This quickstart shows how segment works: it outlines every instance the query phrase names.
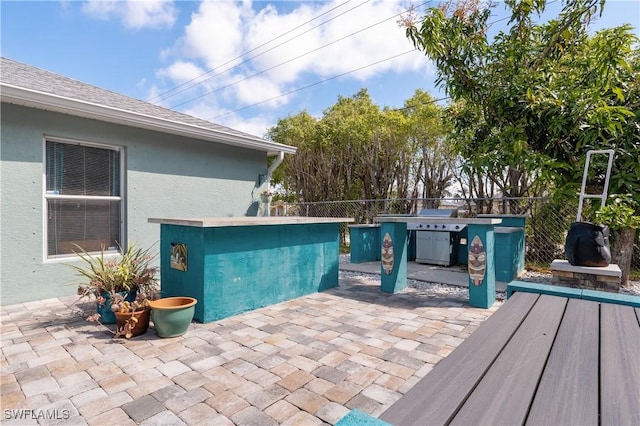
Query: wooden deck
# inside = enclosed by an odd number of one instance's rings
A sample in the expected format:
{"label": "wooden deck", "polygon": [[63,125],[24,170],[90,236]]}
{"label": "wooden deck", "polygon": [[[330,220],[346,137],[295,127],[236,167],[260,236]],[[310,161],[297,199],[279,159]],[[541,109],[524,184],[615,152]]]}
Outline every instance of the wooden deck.
{"label": "wooden deck", "polygon": [[640,308],[609,303],[523,292],[517,292],[467,339],[382,415],[380,419],[395,425],[477,424],[491,425],[533,424],[541,425],[640,425]]}

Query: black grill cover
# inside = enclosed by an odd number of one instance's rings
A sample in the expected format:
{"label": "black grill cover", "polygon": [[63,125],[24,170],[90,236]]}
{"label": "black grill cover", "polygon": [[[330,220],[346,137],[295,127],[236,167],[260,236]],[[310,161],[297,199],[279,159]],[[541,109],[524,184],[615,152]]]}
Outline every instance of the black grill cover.
{"label": "black grill cover", "polygon": [[588,222],[575,222],[571,224],[565,243],[565,255],[570,264],[576,266],[585,266],[604,267],[609,265],[611,261],[611,256],[609,244],[609,227]]}

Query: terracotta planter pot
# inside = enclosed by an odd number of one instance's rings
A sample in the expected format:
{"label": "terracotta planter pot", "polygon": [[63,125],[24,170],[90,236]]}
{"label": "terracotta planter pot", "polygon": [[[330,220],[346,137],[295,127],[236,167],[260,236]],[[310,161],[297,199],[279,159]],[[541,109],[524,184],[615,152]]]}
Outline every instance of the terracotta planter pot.
{"label": "terracotta planter pot", "polygon": [[190,297],[169,297],[156,300],[150,302],[151,312],[151,317],[158,336],[163,337],[175,337],[184,334],[187,330],[194,316],[197,299]]}
{"label": "terracotta planter pot", "polygon": [[[132,337],[134,337],[145,333],[149,327],[150,321],[150,309],[146,309],[141,311],[137,311],[133,313],[133,316],[139,320],[135,325],[132,331]],[[115,312],[116,321],[116,325],[117,329],[121,329],[132,316],[132,313],[125,313]]]}

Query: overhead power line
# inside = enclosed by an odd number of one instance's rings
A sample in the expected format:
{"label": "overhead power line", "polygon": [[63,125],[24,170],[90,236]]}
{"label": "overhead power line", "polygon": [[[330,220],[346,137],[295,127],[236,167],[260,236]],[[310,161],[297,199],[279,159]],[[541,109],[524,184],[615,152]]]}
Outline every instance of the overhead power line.
{"label": "overhead power line", "polygon": [[[410,50],[370,64],[358,68],[320,81],[315,82],[267,99],[229,111],[223,114],[218,115],[211,118],[207,119],[209,121],[251,108],[277,99],[324,83],[367,68],[399,57],[414,51],[415,49]],[[505,20],[510,19],[510,17],[505,17],[487,24],[489,26]],[[451,99],[450,97],[445,97],[428,102],[432,103],[444,100]],[[410,108],[410,107],[396,109],[401,111]],[[430,2],[430,1],[422,4],[422,6]],[[394,17],[386,19],[392,19]],[[279,66],[277,65],[271,68]]]}
{"label": "overhead power line", "polygon": [[433,99],[429,101],[420,102],[419,105],[409,105],[405,107],[401,108],[395,108],[392,110],[397,111],[402,111],[410,109],[415,108],[420,105],[427,105],[435,103],[441,101],[451,99],[450,95],[445,97],[440,98],[436,99]]}
{"label": "overhead power line", "polygon": [[379,21],[375,23],[340,38],[318,47],[306,52],[273,66],[250,75],[218,88],[171,106],[170,108],[173,109],[204,97],[221,91],[225,89],[250,79],[287,64],[303,57],[344,40],[356,35],[397,17],[406,12],[406,10],[390,17]]}
{"label": "overhead power line", "polygon": [[330,81],[379,64],[399,57],[415,51],[415,48],[410,50],[390,57],[358,68],[347,72],[342,73],[320,81],[289,91],[279,95],[230,111],[216,116],[207,120],[209,121],[256,106],[298,92]]}
{"label": "overhead power line", "polygon": [[[177,91],[161,99],[165,100],[178,94],[191,89],[206,82],[217,76],[219,76],[247,63],[254,59],[267,53],[313,30],[331,21],[352,11],[371,0],[365,0],[365,1],[325,21],[293,37],[254,56],[247,59],[240,63],[200,81],[196,82],[181,90]],[[199,96],[171,106],[170,108],[175,108],[221,90],[256,76],[301,57],[349,37],[348,35],[342,38],[282,63],[239,80],[228,85]],[[412,9],[410,8],[391,17],[351,34],[351,36],[391,19],[395,18]],[[225,65],[234,61],[234,59],[191,80],[193,81],[218,69]],[[260,46],[264,46],[288,33],[293,32],[291,30],[283,34]],[[435,0],[428,0],[428,1],[414,7],[422,7]],[[257,49],[256,48],[238,57],[237,59]],[[327,13],[326,12],[307,22],[310,22]],[[181,84],[182,87],[189,82]],[[300,28],[303,24],[293,29]],[[340,6],[347,4],[343,2]]]}
{"label": "overhead power line", "polygon": [[[211,69],[204,73],[149,99],[149,102],[156,100],[160,101],[168,99],[176,95],[199,85],[215,77],[230,71],[264,54],[293,40],[301,35],[313,30],[371,1],[367,0],[307,30],[302,33],[247,59],[242,62],[214,75],[210,76],[204,80],[196,81],[209,74],[244,57],[257,50],[301,28],[319,18],[339,8],[353,0],[348,0],[339,5],[291,29],[268,41],[216,67]],[[194,84],[188,84],[194,82]]]}
{"label": "overhead power line", "polygon": [[[213,120],[263,104],[291,94],[296,93],[327,82],[353,73],[379,64],[396,58],[407,54],[414,51],[415,49],[410,50],[390,57],[340,74],[294,89],[273,97],[248,105],[235,109],[208,119],[209,121]],[[335,43],[380,24],[390,19],[392,19],[408,11],[407,10],[362,29],[340,39],[334,41],[293,58],[274,66],[232,83],[223,87],[178,104],[173,107],[179,106],[192,101],[203,97],[239,83],[248,79],[264,73],[285,64]],[[510,17],[505,17],[486,24],[489,26],[505,20],[510,19]],[[433,103],[449,99],[451,98],[447,96],[447,97],[436,99],[426,103]],[[358,7],[365,3],[364,2],[331,19],[333,19]],[[433,1],[434,0],[430,0],[415,7],[421,7]],[[407,107],[401,108],[395,110],[404,110],[410,108],[411,106]],[[271,40],[272,41],[292,31],[292,30]],[[333,9],[333,10],[347,3],[346,2]],[[309,23],[318,17],[306,22]],[[280,46],[286,42],[274,47],[275,48]],[[269,42],[260,45],[263,46],[269,43]],[[553,3],[557,2],[559,0],[554,0]],[[267,51],[274,50],[272,48]],[[266,51],[260,54],[266,53]],[[318,26],[311,29],[317,28]]]}

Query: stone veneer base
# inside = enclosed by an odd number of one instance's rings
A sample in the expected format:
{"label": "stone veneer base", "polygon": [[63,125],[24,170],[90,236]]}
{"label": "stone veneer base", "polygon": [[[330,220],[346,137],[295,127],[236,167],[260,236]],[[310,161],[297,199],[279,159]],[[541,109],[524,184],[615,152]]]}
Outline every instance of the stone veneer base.
{"label": "stone veneer base", "polygon": [[605,267],[587,267],[570,265],[568,261],[556,259],[552,262],[550,267],[552,274],[552,284],[560,286],[585,289],[597,290],[616,293],[619,292],[621,283],[621,271],[618,265],[612,264]]}

